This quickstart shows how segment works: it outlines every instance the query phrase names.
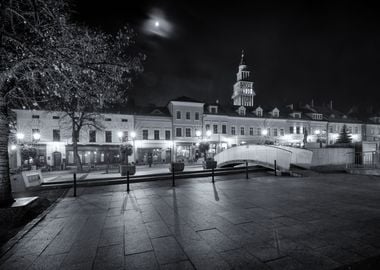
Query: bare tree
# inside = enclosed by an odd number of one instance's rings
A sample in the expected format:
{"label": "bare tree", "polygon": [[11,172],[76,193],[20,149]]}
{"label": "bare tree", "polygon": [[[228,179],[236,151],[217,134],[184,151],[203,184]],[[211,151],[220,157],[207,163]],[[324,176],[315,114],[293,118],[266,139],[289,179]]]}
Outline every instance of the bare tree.
{"label": "bare tree", "polygon": [[41,106],[46,109],[62,110],[72,121],[73,144],[75,148],[81,127],[87,125],[96,127],[93,112],[100,113],[104,106],[126,97],[126,90],[131,84],[134,74],[142,71],[141,64],[142,55],[133,55],[128,48],[132,41],[133,33],[125,27],[115,35],[109,35],[70,23],[68,19],[68,7],[63,0],[2,0],[0,4],[0,154],[0,206],[7,205],[13,201],[10,185],[8,147],[10,116],[10,106],[17,106],[30,107]]}

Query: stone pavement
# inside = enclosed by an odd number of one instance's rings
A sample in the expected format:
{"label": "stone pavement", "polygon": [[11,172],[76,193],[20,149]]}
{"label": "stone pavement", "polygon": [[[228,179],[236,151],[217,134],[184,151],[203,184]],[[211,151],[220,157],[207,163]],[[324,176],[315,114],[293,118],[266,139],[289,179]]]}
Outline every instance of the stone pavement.
{"label": "stone pavement", "polygon": [[0,269],[285,269],[333,269],[371,257],[380,255],[380,178],[339,174],[302,178],[280,177],[258,177],[247,180],[232,176],[218,178],[214,186],[209,179],[177,181],[177,188],[170,188],[170,181],[163,181],[133,184],[131,193],[127,194],[125,185],[80,188],[78,198],[73,198],[70,193],[35,227],[11,250],[0,259]]}

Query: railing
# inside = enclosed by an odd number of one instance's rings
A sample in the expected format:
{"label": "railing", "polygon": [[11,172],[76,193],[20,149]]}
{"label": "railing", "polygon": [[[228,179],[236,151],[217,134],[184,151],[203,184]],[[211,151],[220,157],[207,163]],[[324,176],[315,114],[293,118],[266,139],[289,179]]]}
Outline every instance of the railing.
{"label": "railing", "polygon": [[244,145],[242,146],[238,146],[227,149],[215,155],[214,158],[218,163],[218,167],[222,167],[230,164],[234,164],[241,163],[247,161],[251,161],[260,165],[270,168],[274,169],[274,160],[277,164],[277,169],[284,171],[289,171],[292,155],[291,151],[274,146],[256,145]]}
{"label": "railing", "polygon": [[346,168],[364,168],[362,169],[371,168],[380,168],[380,152],[378,151],[367,151],[363,152],[356,152],[346,153],[347,162],[346,163]]}

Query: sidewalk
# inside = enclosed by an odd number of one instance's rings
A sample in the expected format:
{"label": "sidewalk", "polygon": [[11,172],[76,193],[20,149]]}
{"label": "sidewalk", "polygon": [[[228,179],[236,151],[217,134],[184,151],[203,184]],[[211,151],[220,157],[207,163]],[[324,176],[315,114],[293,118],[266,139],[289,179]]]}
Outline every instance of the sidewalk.
{"label": "sidewalk", "polygon": [[12,269],[332,269],[357,262],[380,254],[380,183],[379,178],[341,174],[332,174],[305,178],[277,177],[258,177],[247,180],[229,176],[217,177],[215,185],[211,184],[209,179],[178,180],[176,188],[171,188],[170,181],[161,181],[132,184],[130,194],[125,193],[125,185],[79,188],[79,197],[73,198],[70,194],[59,202],[54,209],[11,250],[0,259],[1,270]]}

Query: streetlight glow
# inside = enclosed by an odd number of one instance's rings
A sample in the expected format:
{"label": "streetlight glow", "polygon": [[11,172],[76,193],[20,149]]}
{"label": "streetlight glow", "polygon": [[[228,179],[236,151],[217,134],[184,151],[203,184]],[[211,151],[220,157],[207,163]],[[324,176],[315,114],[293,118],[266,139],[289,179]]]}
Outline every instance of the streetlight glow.
{"label": "streetlight glow", "polygon": [[159,21],[156,21],[155,23],[155,27],[159,27],[160,24]]}
{"label": "streetlight glow", "polygon": [[202,133],[200,130],[196,130],[196,136],[199,137],[203,134]]}
{"label": "streetlight glow", "polygon": [[206,136],[209,137],[212,135],[212,134],[211,130],[207,130],[206,132]]}
{"label": "streetlight glow", "polygon": [[136,138],[136,132],[134,131],[131,132],[131,137],[132,139]]}
{"label": "streetlight glow", "polygon": [[316,131],[315,129],[315,134],[318,135],[320,134],[320,130],[318,128]]}
{"label": "streetlight glow", "polygon": [[20,140],[24,139],[24,134],[22,133],[17,133],[16,136],[16,138]]}
{"label": "streetlight glow", "polygon": [[35,140],[39,140],[41,137],[40,133],[34,133],[33,136],[34,141]]}
{"label": "streetlight glow", "polygon": [[121,131],[120,130],[117,134],[119,138],[122,138],[123,136],[123,132]]}
{"label": "streetlight glow", "polygon": [[13,144],[11,145],[11,149],[12,151],[16,150],[17,146]]}
{"label": "streetlight glow", "polygon": [[267,129],[263,129],[265,130],[262,130],[262,135],[266,136],[268,134],[268,130]]}

